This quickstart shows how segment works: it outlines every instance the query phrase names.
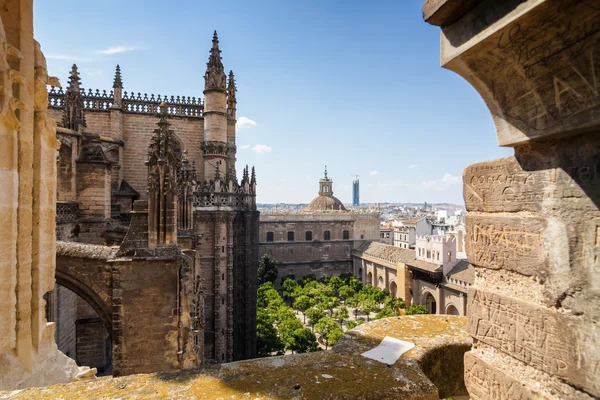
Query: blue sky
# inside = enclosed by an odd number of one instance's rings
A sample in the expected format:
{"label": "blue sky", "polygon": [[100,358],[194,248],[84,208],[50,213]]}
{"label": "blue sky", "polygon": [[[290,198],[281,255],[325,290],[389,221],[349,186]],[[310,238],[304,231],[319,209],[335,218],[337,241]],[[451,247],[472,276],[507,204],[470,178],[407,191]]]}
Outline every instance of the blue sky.
{"label": "blue sky", "polygon": [[463,169],[470,164],[513,154],[512,150],[498,147],[491,117],[482,99],[465,80],[439,66],[439,28],[424,23],[421,16],[422,0],[374,0],[370,2],[349,0],[263,1],[120,1],[36,0],[35,5],[35,35],[47,57],[50,74],[58,76],[64,84],[72,62],[78,63],[84,88],[111,89],[115,64],[121,64],[125,91],[201,97],[213,29],[218,31],[225,69],[235,71],[238,89],[238,118],[245,117],[245,123],[238,123],[238,169],[244,164],[256,165],[259,202],[309,202],[318,192],[317,182],[326,163],[334,184],[334,193],[344,202],[351,202],[351,184],[354,174],[360,175],[362,202],[451,202],[463,205],[461,177]]}

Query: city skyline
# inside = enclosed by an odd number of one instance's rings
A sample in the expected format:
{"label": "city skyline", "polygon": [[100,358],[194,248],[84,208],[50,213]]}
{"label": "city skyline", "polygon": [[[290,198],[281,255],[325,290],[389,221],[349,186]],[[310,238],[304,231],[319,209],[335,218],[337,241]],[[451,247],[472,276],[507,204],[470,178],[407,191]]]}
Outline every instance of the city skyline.
{"label": "city skyline", "polygon": [[[497,147],[491,115],[480,98],[462,78],[439,67],[439,30],[422,23],[420,2],[380,2],[367,10],[358,2],[346,2],[343,7],[309,1],[301,5],[260,2],[251,6],[242,2],[230,2],[237,12],[229,13],[229,7],[207,8],[200,2],[156,13],[148,11],[147,2],[108,3],[105,11],[69,0],[56,4],[37,2],[35,28],[48,60],[49,74],[58,76],[64,86],[72,63],[78,63],[84,88],[110,89],[116,64],[121,66],[125,91],[171,95],[202,96],[205,69],[213,30],[218,30],[225,69],[234,69],[238,88],[238,171],[245,164],[256,165],[258,184],[257,201],[261,203],[308,203],[316,194],[325,163],[334,182],[334,194],[345,203],[352,203],[352,179],[360,174],[360,202],[447,202],[463,205],[461,177],[463,169],[474,162],[510,155],[512,150]],[[208,8],[211,13],[211,24],[195,24],[193,18]],[[55,24],[67,10],[71,16],[69,24]],[[120,10],[116,15],[111,3]]]}

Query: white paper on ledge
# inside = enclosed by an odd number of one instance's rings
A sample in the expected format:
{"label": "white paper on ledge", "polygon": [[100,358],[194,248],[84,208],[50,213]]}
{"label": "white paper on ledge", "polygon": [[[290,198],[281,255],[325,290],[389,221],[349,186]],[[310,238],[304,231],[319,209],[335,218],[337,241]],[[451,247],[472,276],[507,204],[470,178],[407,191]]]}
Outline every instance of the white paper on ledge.
{"label": "white paper on ledge", "polygon": [[362,356],[390,365],[395,363],[402,354],[415,347],[414,343],[404,341],[389,337],[386,336],[378,346],[368,351],[361,354]]}

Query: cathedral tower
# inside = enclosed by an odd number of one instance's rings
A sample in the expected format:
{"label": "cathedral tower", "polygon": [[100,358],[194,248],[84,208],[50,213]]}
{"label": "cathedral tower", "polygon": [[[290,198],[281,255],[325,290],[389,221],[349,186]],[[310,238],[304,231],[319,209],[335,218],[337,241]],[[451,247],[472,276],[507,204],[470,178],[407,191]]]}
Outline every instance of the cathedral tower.
{"label": "cathedral tower", "polygon": [[238,183],[235,166],[236,156],[235,136],[236,110],[237,105],[235,78],[231,70],[228,82],[224,71],[218,37],[215,31],[205,74],[204,107],[204,133],[201,145],[203,160],[199,173],[194,206],[194,229],[202,238],[196,260],[200,268],[204,289],[204,313],[205,317],[204,334],[204,357],[205,361],[224,362],[254,357],[256,353],[256,295],[258,256],[258,213],[256,209],[256,177],[253,168],[251,176],[248,166],[244,168],[242,180]]}
{"label": "cathedral tower", "polygon": [[204,157],[204,179],[214,179],[217,172],[222,173],[229,171],[228,161],[231,165],[229,154],[235,150],[235,130],[233,134],[233,144],[228,143],[227,88],[226,77],[222,63],[217,32],[215,31],[213,36],[212,45],[205,75],[204,106],[204,139],[201,145]]}

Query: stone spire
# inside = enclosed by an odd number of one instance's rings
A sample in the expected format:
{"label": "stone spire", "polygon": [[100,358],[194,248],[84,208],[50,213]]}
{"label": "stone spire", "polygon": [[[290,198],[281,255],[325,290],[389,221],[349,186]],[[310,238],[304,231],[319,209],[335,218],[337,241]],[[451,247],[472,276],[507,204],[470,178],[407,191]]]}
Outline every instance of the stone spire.
{"label": "stone spire", "polygon": [[223,66],[220,53],[218,36],[216,31],[214,31],[212,45],[205,75],[205,90],[219,90],[226,91],[226,77]]}
{"label": "stone spire", "polygon": [[123,88],[120,66],[118,64],[116,67],[114,80],[113,84],[113,88]]}
{"label": "stone spire", "polygon": [[80,86],[81,82],[78,70],[76,64],[73,64],[68,81],[68,86],[65,94],[63,115],[62,122],[64,127],[72,130],[79,131],[86,127],[83,99]]}
{"label": "stone spire", "polygon": [[234,74],[232,70],[230,70],[227,91],[227,115],[229,119],[236,119],[236,107],[237,103],[236,96],[237,89],[236,87]]}
{"label": "stone spire", "polygon": [[112,108],[120,108],[122,104],[122,92],[123,84],[122,82],[120,66],[118,64],[116,67],[114,80],[113,85],[113,91],[114,95]]}
{"label": "stone spire", "polygon": [[325,164],[324,176],[324,180],[328,180],[329,179],[328,176],[327,167]]}
{"label": "stone spire", "polygon": [[255,168],[253,165],[251,173],[251,185],[255,185],[256,183],[256,179]]}
{"label": "stone spire", "polygon": [[149,148],[147,165],[148,169],[148,246],[153,248],[177,244],[177,223],[176,219],[178,171],[180,167],[180,161],[174,150],[172,132],[169,128],[171,124],[167,120],[168,114],[166,104],[161,102],[159,116],[158,127],[154,132]]}
{"label": "stone spire", "polygon": [[246,165],[243,171],[243,176],[242,181],[245,183],[250,181],[249,176],[249,172],[248,165]]}

